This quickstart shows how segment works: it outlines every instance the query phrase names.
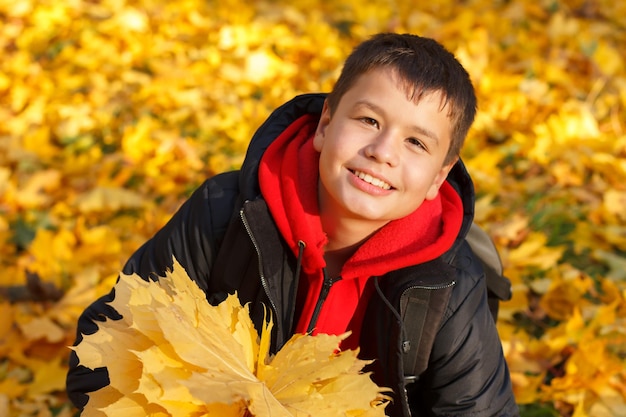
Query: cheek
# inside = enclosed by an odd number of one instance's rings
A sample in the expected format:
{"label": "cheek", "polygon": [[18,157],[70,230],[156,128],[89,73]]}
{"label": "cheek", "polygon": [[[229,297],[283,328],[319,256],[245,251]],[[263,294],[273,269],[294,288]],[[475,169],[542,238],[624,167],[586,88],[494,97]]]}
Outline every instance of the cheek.
{"label": "cheek", "polygon": [[428,183],[428,187],[425,187],[425,200],[431,200],[437,197],[441,184],[445,179],[446,175],[440,173],[430,178]]}
{"label": "cheek", "polygon": [[431,175],[425,176],[423,172],[416,171],[417,164],[413,164],[409,174],[405,176],[405,180],[408,184],[407,189],[409,189],[409,193],[413,196],[414,200],[421,202],[424,198],[427,198],[431,191],[434,179]]}
{"label": "cheek", "polygon": [[331,175],[332,169],[334,165],[333,160],[329,156],[328,148],[324,146],[321,150],[319,160],[319,177],[322,182],[327,182],[330,175]]}
{"label": "cheek", "polygon": [[326,164],[335,163],[340,163],[344,157],[346,152],[345,148],[345,144],[338,141],[332,136],[325,136],[323,140],[320,141],[320,145],[318,151],[321,154],[320,158],[324,160]]}
{"label": "cheek", "polygon": [[323,134],[318,130],[315,134],[313,140],[313,145],[314,149],[318,152],[321,152],[323,148],[324,138]]}
{"label": "cheek", "polygon": [[434,184],[433,183],[426,193],[425,198],[425,200],[432,200],[436,198],[438,194],[439,188],[440,187]]}

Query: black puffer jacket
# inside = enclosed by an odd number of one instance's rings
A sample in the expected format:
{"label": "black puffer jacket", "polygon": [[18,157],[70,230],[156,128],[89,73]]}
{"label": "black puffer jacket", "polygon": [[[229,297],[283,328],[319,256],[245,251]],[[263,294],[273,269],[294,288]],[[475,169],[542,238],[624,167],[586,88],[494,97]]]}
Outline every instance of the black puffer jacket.
{"label": "black puffer jacket", "polygon": [[[360,338],[361,358],[376,359],[371,366],[374,380],[380,385],[394,389],[394,402],[386,409],[389,416],[516,416],[517,412],[507,368],[496,329],[488,307],[484,273],[464,238],[472,222],[474,202],[472,182],[460,161],[449,174],[448,180],[460,194],[465,210],[463,227],[454,245],[444,256],[424,264],[398,270],[375,279],[377,289],[368,305]],[[207,295],[210,302],[217,303],[236,290],[242,302],[250,302],[251,315],[258,327],[264,316],[263,306],[271,306],[274,320],[273,351],[279,349],[292,334],[297,282],[298,261],[281,237],[260,194],[257,177],[258,165],[264,150],[290,123],[304,113],[321,113],[324,95],[311,94],[297,97],[276,110],[254,136],[241,170],[218,175],[206,181],[189,199],[165,226],[130,258],[123,270],[125,274],[136,273],[147,279],[155,273],[161,275],[172,266],[172,258],[176,258]],[[81,409],[87,402],[86,393],[108,384],[106,369],[91,371],[79,365],[73,352],[66,387],[71,400]],[[105,304],[113,299],[114,291],[92,304],[79,319],[77,344],[83,335],[97,331],[96,321],[119,316]],[[428,295],[428,311],[422,323],[415,323],[404,307],[414,291],[426,291]],[[420,351],[404,353],[403,346],[407,327],[422,325]],[[417,359],[416,380],[405,387],[403,361]]]}

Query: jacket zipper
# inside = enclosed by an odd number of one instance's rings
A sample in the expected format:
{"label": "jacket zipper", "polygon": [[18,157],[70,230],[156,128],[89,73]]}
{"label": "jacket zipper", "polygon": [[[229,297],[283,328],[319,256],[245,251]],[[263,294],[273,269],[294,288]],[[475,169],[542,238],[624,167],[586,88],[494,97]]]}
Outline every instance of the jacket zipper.
{"label": "jacket zipper", "polygon": [[[406,330],[404,322],[401,318],[400,314],[389,302],[388,306],[399,321],[401,326],[401,338],[402,336],[401,344],[403,353],[407,353],[410,351],[411,347],[406,336]],[[454,280],[448,283],[444,284],[428,286],[422,285],[413,285],[407,288],[402,291],[402,297],[404,297],[409,290],[414,289],[419,289],[431,291],[432,290],[439,290],[451,287],[457,284]],[[405,383],[410,383],[418,378],[413,377],[410,381],[406,380],[410,378],[405,377]],[[385,301],[385,296],[381,293],[381,297],[383,297],[383,301]]]}
{"label": "jacket zipper", "polygon": [[[429,290],[439,290],[448,288],[456,285],[456,281],[453,280],[448,283],[444,284],[428,286],[424,285],[413,285],[408,287],[402,291],[402,297],[404,297],[408,291],[414,289]],[[406,353],[411,349],[410,344],[407,344],[406,335],[406,331],[404,323],[400,315],[391,304],[387,304],[397,316],[395,316],[399,319],[401,326],[402,339],[401,343],[403,352]]]}
{"label": "jacket zipper", "polygon": [[261,283],[265,293],[270,303],[270,305],[275,315],[277,314],[277,309],[275,303],[272,298],[270,294],[269,285],[263,272],[263,263],[260,248],[252,232],[243,209],[243,207],[240,211],[240,217],[248,235],[254,247],[257,254],[258,262],[258,270],[260,277]]}
{"label": "jacket zipper", "polygon": [[[419,377],[415,375],[404,375],[404,388],[402,391],[403,400],[401,401],[404,412],[403,414],[409,417],[413,415],[408,404],[409,403],[408,396],[407,385],[413,383],[419,379]],[[401,328],[401,345],[402,351],[405,355],[411,350],[411,346],[407,337],[405,324],[401,317],[400,313],[388,303],[388,305],[399,320]],[[429,286],[423,285],[413,285],[402,291],[402,296],[405,296],[408,291],[412,289],[437,290],[448,288],[457,284],[454,280],[445,284]],[[400,371],[404,374],[404,368]],[[381,292],[381,295],[384,299],[384,296]]]}
{"label": "jacket zipper", "polygon": [[322,306],[324,303],[328,295],[333,284],[341,279],[340,277],[335,278],[329,277],[325,268],[323,268],[323,282],[318,299],[311,318],[307,331],[307,333],[311,333],[314,329],[320,314]]}
{"label": "jacket zipper", "polygon": [[456,281],[451,281],[451,282],[444,284],[430,286],[422,285],[413,285],[403,290],[402,295],[405,295],[408,290],[415,289],[434,290],[438,290],[448,288],[453,286],[456,285]]}

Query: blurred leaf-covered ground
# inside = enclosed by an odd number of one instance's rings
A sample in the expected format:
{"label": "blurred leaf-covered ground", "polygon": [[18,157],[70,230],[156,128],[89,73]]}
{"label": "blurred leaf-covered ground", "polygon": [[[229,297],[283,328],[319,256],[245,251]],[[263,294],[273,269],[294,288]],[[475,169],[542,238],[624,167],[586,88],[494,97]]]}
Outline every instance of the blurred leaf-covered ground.
{"label": "blurred leaf-covered ground", "polygon": [[498,324],[512,374],[516,396],[524,416],[626,416],[626,3],[606,0],[483,0],[420,2],[381,0],[294,1],[184,0],[173,2],[153,0],[0,0],[0,416],[73,416],[64,393],[66,362],[78,315],[87,304],[110,289],[124,260],[165,222],[187,195],[209,175],[239,166],[251,134],[271,110],[300,92],[329,91],[350,48],[379,31],[411,32],[436,38],[459,57],[473,77],[479,98],[479,115],[462,154],[477,184],[477,219],[494,237],[514,287],[514,299],[502,305]]}

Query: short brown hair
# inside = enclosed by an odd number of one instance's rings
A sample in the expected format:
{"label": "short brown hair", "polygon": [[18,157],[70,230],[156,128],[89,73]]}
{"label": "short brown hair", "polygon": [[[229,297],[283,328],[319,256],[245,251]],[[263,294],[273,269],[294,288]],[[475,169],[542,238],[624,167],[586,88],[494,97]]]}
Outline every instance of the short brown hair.
{"label": "short brown hair", "polygon": [[342,71],[333,89],[327,98],[331,114],[335,111],[343,95],[353,86],[359,76],[375,68],[388,67],[395,71],[402,81],[411,100],[418,101],[429,93],[438,92],[442,93],[442,106],[447,105],[452,126],[451,142],[445,163],[451,163],[459,154],[467,134],[475,118],[477,103],[474,89],[468,73],[452,54],[435,40],[410,34],[381,33],[374,36],[357,46],[345,61]]}

